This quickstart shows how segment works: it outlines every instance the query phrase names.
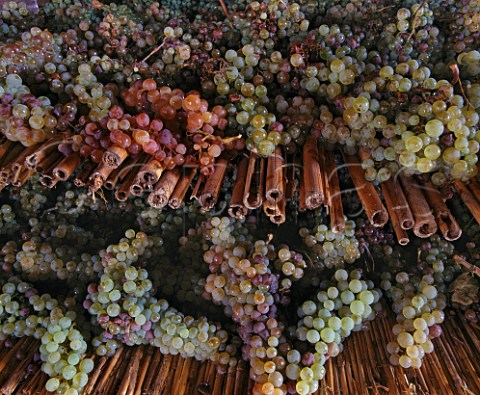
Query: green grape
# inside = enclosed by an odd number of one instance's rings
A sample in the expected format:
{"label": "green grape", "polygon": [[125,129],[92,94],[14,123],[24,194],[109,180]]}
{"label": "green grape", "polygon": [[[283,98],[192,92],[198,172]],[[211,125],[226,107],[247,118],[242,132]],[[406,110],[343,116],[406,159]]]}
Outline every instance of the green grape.
{"label": "green grape", "polygon": [[345,64],[339,59],[334,59],[330,65],[330,69],[334,72],[336,73],[340,73],[341,71],[345,70]]}
{"label": "green grape", "polygon": [[349,289],[354,293],[358,293],[362,291],[362,286],[363,288],[361,281],[357,279],[352,279],[349,283]]}
{"label": "green grape", "polygon": [[428,285],[424,287],[422,291],[423,295],[424,295],[429,299],[434,299],[437,295],[437,290],[434,286],[430,285]]}
{"label": "green grape", "polygon": [[73,386],[77,388],[81,388],[85,387],[88,382],[88,376],[87,374],[83,372],[79,372],[73,377],[72,382]]}
{"label": "green grape", "polygon": [[442,122],[436,119],[431,119],[433,120],[428,121],[425,126],[425,131],[428,136],[433,137],[438,137],[442,135],[444,131],[444,126]]}
{"label": "green grape", "polygon": [[405,348],[414,344],[414,339],[412,335],[410,333],[406,332],[401,332],[397,337],[397,341],[400,346],[404,348]]}
{"label": "green grape", "polygon": [[429,144],[424,148],[424,152],[425,158],[432,160],[435,160],[439,158],[442,152],[441,153],[441,148],[436,144]]}
{"label": "green grape", "polygon": [[334,341],[335,335],[335,331],[330,328],[325,328],[320,332],[321,338],[325,343],[330,343]]}
{"label": "green grape", "polygon": [[460,158],[461,156],[460,151],[452,147],[449,147],[443,152],[442,157],[444,161],[451,164],[455,164]]}
{"label": "green grape", "polygon": [[374,301],[374,296],[371,291],[367,290],[364,290],[359,293],[359,298],[365,305],[369,305],[373,303]]}
{"label": "green grape", "polygon": [[412,87],[412,81],[406,78],[402,78],[399,82],[399,89],[398,87],[399,92],[409,92]]}
{"label": "green grape", "polygon": [[411,358],[405,355],[401,355],[403,356],[400,356],[399,363],[403,368],[409,368],[412,366],[412,362]]}
{"label": "green grape", "polygon": [[363,302],[355,300],[350,305],[350,309],[354,315],[361,315],[363,314],[365,310],[365,306]]}
{"label": "green grape", "polygon": [[258,150],[260,155],[264,157],[266,157],[270,155],[274,152],[275,148],[275,144],[272,142],[268,140],[264,140],[259,143],[258,144]]}
{"label": "green grape", "polygon": [[402,152],[399,157],[399,161],[403,166],[408,167],[412,167],[415,165],[416,161],[416,157],[415,153],[411,152]]}
{"label": "green grape", "polygon": [[423,142],[421,138],[417,136],[411,136],[406,140],[405,144],[405,148],[410,152],[417,152],[421,150],[423,146]]}
{"label": "green grape", "polygon": [[416,166],[417,170],[423,173],[427,173],[432,171],[435,167],[435,162],[432,161],[432,160],[425,158],[419,158],[417,161]]}
{"label": "green grape", "polygon": [[67,361],[70,365],[74,366],[78,365],[79,362],[81,357],[79,356],[81,355],[74,353],[72,353],[68,355]]}
{"label": "green grape", "polygon": [[313,329],[312,329],[307,332],[306,337],[307,341],[313,344],[315,344],[320,341],[320,334],[317,330]]}
{"label": "green grape", "polygon": [[80,363],[79,367],[80,371],[87,374],[93,371],[94,365],[94,363],[92,359],[88,358],[84,358]]}
{"label": "green grape", "polygon": [[365,113],[368,111],[369,107],[369,101],[367,98],[363,97],[359,97],[355,99],[353,103],[353,107],[357,113]]}
{"label": "green grape", "polygon": [[308,395],[306,394],[310,393],[310,388],[308,382],[300,380],[301,381],[297,381],[296,386],[296,392],[300,395]]}
{"label": "green grape", "polygon": [[342,292],[340,297],[341,297],[342,302],[347,305],[351,303],[355,298],[355,296],[353,292],[349,290],[346,290]]}
{"label": "green grape", "polygon": [[337,317],[331,317],[328,321],[328,326],[335,331],[337,331],[341,328],[342,324],[341,319]]}
{"label": "green grape", "polygon": [[355,324],[353,319],[349,317],[343,317],[341,320],[341,325],[343,330],[350,331],[354,329]]}
{"label": "green grape", "polygon": [[58,389],[60,385],[60,381],[57,378],[53,377],[49,379],[48,379],[45,385],[45,388],[50,392],[54,392]]}

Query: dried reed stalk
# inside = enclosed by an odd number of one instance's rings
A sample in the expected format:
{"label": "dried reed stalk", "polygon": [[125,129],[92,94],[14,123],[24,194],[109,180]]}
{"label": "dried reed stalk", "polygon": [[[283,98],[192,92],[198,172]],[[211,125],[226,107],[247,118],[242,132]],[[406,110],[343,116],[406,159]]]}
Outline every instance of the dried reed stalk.
{"label": "dried reed stalk", "polygon": [[162,359],[162,355],[159,349],[155,349],[153,352],[152,363],[149,367],[145,378],[143,388],[146,390],[142,392],[150,393],[149,391],[156,376],[157,370],[160,367]]}
{"label": "dried reed stalk", "polygon": [[373,184],[365,179],[364,172],[358,159],[354,156],[348,155],[344,155],[345,162],[348,167],[353,184],[355,185],[356,191],[364,209],[368,219],[373,226],[378,227],[384,226],[388,220],[388,213],[381,200]]}
{"label": "dried reed stalk", "polygon": [[175,188],[169,201],[169,206],[174,209],[176,209],[180,207],[183,201],[187,191],[197,171],[196,167],[191,168],[187,168],[183,167],[182,171],[182,175]]}
{"label": "dried reed stalk", "polygon": [[326,178],[328,178],[328,182],[326,182],[327,188],[326,199],[330,213],[331,230],[335,233],[342,232],[345,228],[345,219],[341,197],[341,193],[338,173],[335,158],[335,154],[332,150],[325,153],[325,170]]}
{"label": "dried reed stalk", "polygon": [[286,181],[285,190],[285,196],[287,201],[292,201],[294,198],[297,191],[298,187],[296,179],[296,170],[297,166],[300,166],[300,161],[297,165],[297,161],[295,159],[286,164],[285,177]]}
{"label": "dried reed stalk", "polygon": [[94,163],[90,161],[87,161],[83,163],[82,168],[75,178],[74,181],[74,185],[78,187],[81,187],[86,186],[91,173],[95,167],[95,163]]}
{"label": "dried reed stalk", "polygon": [[61,181],[66,181],[78,168],[81,164],[81,155],[77,152],[73,152],[60,161],[53,170],[53,176]]}
{"label": "dried reed stalk", "polygon": [[304,190],[302,194],[300,205],[305,207],[310,210],[318,208],[325,202],[324,185],[320,164],[319,150],[316,139],[312,137],[308,137],[303,148],[303,158],[302,183]]}
{"label": "dried reed stalk", "polygon": [[153,352],[155,348],[146,346],[144,349],[143,358],[141,362],[140,367],[135,385],[134,391],[130,392],[134,395],[141,395],[144,383],[147,375],[147,371],[153,367],[149,364],[152,359]]}
{"label": "dried reed stalk", "polygon": [[425,195],[436,219],[439,229],[446,240],[451,241],[459,239],[462,234],[462,230],[447,206],[440,192],[433,185],[430,181],[424,182],[424,189]]}
{"label": "dried reed stalk", "polygon": [[465,184],[459,180],[455,180],[453,184],[465,205],[478,223],[480,224],[480,204],[478,200],[474,196],[471,191],[467,188]]}
{"label": "dried reed stalk", "polygon": [[161,365],[160,365],[158,373],[151,386],[152,394],[159,395],[163,392],[161,392],[170,373],[170,367],[173,361],[176,363],[178,358],[174,358],[177,356],[168,355],[164,355],[162,359]]}
{"label": "dried reed stalk", "polygon": [[226,374],[226,380],[224,388],[224,394],[226,394],[233,395],[236,376],[236,367],[234,366],[230,366]]}
{"label": "dried reed stalk", "polygon": [[228,211],[230,216],[238,219],[242,219],[247,215],[248,211],[243,202],[243,197],[245,185],[248,166],[248,158],[244,157],[240,161],[237,167],[237,172]]}
{"label": "dried reed stalk", "polygon": [[400,179],[408,202],[413,214],[415,222],[413,229],[414,234],[418,237],[423,238],[429,237],[435,233],[438,228],[430,206],[428,204],[420,186],[412,177],[407,177],[404,173],[400,174]]}
{"label": "dried reed stalk", "polygon": [[140,361],[143,355],[143,347],[136,347],[133,353],[133,357],[129,361],[129,363],[118,390],[118,395],[129,395],[133,394],[140,366]]}
{"label": "dried reed stalk", "polygon": [[187,390],[188,379],[189,379],[191,367],[192,367],[192,358],[185,358],[184,361],[185,361],[183,365],[182,372],[177,382],[175,382],[179,384],[175,387],[175,393],[183,394],[187,394],[186,390]]}
{"label": "dried reed stalk", "polygon": [[204,210],[211,210],[217,202],[220,191],[221,186],[225,175],[228,163],[227,159],[221,159],[215,162],[215,171],[207,179],[203,190],[199,198],[199,202]]}
{"label": "dried reed stalk", "polygon": [[124,160],[128,157],[128,151],[125,149],[116,145],[111,145],[104,153],[102,159],[102,163],[106,166],[114,169],[120,166]]}
{"label": "dried reed stalk", "polygon": [[34,153],[40,146],[40,144],[35,144],[35,145],[25,148],[21,153],[15,160],[11,165],[12,169],[13,172],[16,173],[20,171],[20,169],[24,168],[25,167],[25,163],[26,157]]}
{"label": "dried reed stalk", "polygon": [[262,206],[263,200],[264,181],[265,163],[264,158],[258,158],[256,154],[251,153],[249,158],[243,200],[244,205],[249,209],[256,209]]}
{"label": "dried reed stalk", "polygon": [[400,183],[396,180],[391,178],[390,179],[382,183],[381,186],[382,191],[389,215],[392,216],[395,214],[399,221],[400,228],[403,230],[408,230],[413,228],[414,224],[414,220],[413,215]]}
{"label": "dried reed stalk", "polygon": [[283,172],[284,159],[281,150],[280,146],[277,146],[274,153],[268,157],[267,166],[266,182],[265,193],[265,198],[272,202],[276,202],[280,200],[284,197],[285,181],[284,183]]}
{"label": "dried reed stalk", "polygon": [[[25,166],[30,169],[36,169],[41,162],[48,156],[52,153],[59,153],[58,149],[58,145],[62,142],[63,138],[63,134],[58,134],[41,144],[34,153],[26,157]],[[6,164],[1,164],[4,166]]]}
{"label": "dried reed stalk", "polygon": [[0,145],[0,168],[5,166],[5,164],[4,164],[6,156],[7,156],[10,149],[15,143],[7,139],[7,140],[2,138],[2,142]]}
{"label": "dried reed stalk", "polygon": [[28,345],[24,351],[24,357],[19,360],[15,361],[16,363],[14,369],[10,374],[7,381],[0,388],[0,392],[4,395],[9,395],[15,392],[16,388],[20,385],[26,373],[26,369],[28,365],[33,359],[34,355],[38,348],[38,342],[33,339],[28,339],[30,340]]}
{"label": "dried reed stalk", "polygon": [[95,361],[94,369],[93,371],[89,376],[89,380],[87,384],[84,389],[85,394],[90,394],[93,390],[99,378],[103,371],[104,366],[105,366],[108,359],[107,357],[102,357],[97,361]]}
{"label": "dried reed stalk", "polygon": [[241,360],[237,365],[235,380],[235,384],[234,388],[233,395],[243,395],[245,392],[245,384],[248,380],[247,368],[246,363],[245,361]]}
{"label": "dried reed stalk", "polygon": [[112,373],[116,367],[124,353],[124,348],[119,348],[115,354],[114,355],[114,356],[108,359],[108,364],[104,372],[102,372],[102,375],[98,377],[98,383],[95,384],[96,389],[92,387],[92,390],[94,390],[94,394],[99,389],[103,389],[107,382],[111,377]]}
{"label": "dried reed stalk", "polygon": [[197,180],[190,196],[190,200],[196,200],[198,201],[200,197],[200,190],[203,190],[203,188],[206,182],[206,176],[202,173],[201,173],[198,178]]}
{"label": "dried reed stalk", "polygon": [[148,202],[152,207],[161,208],[165,207],[168,203],[181,176],[181,168],[175,168],[172,170],[168,170],[164,172],[155,186],[153,190],[150,194],[147,199]]}

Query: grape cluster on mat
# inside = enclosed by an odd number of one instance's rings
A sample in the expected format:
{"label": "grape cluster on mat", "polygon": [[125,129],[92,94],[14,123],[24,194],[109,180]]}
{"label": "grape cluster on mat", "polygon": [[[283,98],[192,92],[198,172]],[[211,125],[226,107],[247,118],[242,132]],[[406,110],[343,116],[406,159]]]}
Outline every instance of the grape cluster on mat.
{"label": "grape cluster on mat", "polygon": [[413,367],[417,368],[421,367],[423,355],[433,352],[433,344],[431,340],[441,335],[442,331],[440,324],[444,321],[449,289],[448,286],[457,275],[459,268],[454,262],[452,258],[455,252],[455,246],[451,243],[441,239],[437,234],[418,244],[418,259],[416,268],[404,264],[404,270],[397,270],[393,273],[385,272],[381,275],[381,286],[386,293],[387,297],[391,298],[393,311],[397,314],[397,323],[391,328],[395,339],[387,345],[387,349],[390,354],[390,362],[394,365],[399,365],[405,368]]}
{"label": "grape cluster on mat", "polygon": [[291,380],[296,381],[295,389],[299,395],[304,395],[318,391],[319,381],[325,377],[326,371],[324,365],[329,358],[336,357],[343,349],[342,343],[354,331],[358,331],[363,328],[364,322],[375,318],[382,292],[378,289],[373,288],[373,282],[362,278],[362,271],[358,269],[348,271],[344,269],[337,269],[331,279],[322,281],[315,299],[304,301],[298,309],[299,320],[296,328],[293,328],[297,340],[307,342],[310,350],[303,354],[301,361],[297,361],[295,357],[289,359],[289,363],[286,368],[287,377]]}
{"label": "grape cluster on mat", "polygon": [[81,332],[76,329],[75,321],[76,313],[72,310],[68,310],[60,304],[58,300],[47,293],[41,294],[30,284],[22,281],[16,277],[12,277],[6,280],[2,280],[2,292],[0,296],[0,322],[1,328],[0,335],[3,339],[11,335],[16,337],[31,336],[41,341],[40,352],[42,363],[42,370],[50,377],[45,386],[48,391],[58,391],[70,395],[79,394],[88,381],[88,375],[93,369],[93,360],[86,357],[87,345]]}
{"label": "grape cluster on mat", "polygon": [[[87,355],[112,356],[120,347],[143,344],[158,347],[162,353],[215,361],[221,374],[241,358],[248,360],[256,394],[287,393],[307,394],[315,391],[325,374],[325,362],[342,351],[344,341],[355,331],[363,329],[383,309],[380,300],[384,292],[398,318],[392,329],[395,340],[384,346],[391,353],[390,362],[405,367],[420,367],[423,354],[433,351],[432,339],[440,335],[446,308],[452,304],[447,289],[460,272],[453,260],[455,246],[435,236],[417,243],[419,254],[411,257],[393,243],[388,229],[373,229],[364,218],[346,219],[346,230],[338,235],[330,231],[322,214],[307,214],[298,224],[303,228],[298,238],[292,238],[289,222],[285,228],[265,228],[255,216],[241,220],[204,214],[194,205],[184,206],[179,210],[150,208],[140,199],[108,207],[106,202],[94,199],[79,188],[45,192],[33,183],[20,193],[12,193],[7,213],[15,212],[16,227],[1,235],[4,241],[0,252],[3,284],[22,282],[15,289],[33,289],[29,282],[42,284],[45,280],[59,284],[59,295],[39,294],[27,299],[15,290],[18,306],[10,296],[2,296],[3,336],[36,336],[38,325],[29,327],[30,323],[48,313],[68,317],[73,333],[71,342],[81,335],[83,343],[58,364],[54,338],[57,331],[71,331],[42,318],[41,336],[44,371],[49,374],[48,389],[73,393],[85,385],[86,375],[94,367]],[[380,276],[370,272],[371,263],[383,258],[385,273]],[[119,213],[131,220],[119,224]],[[130,221],[142,230],[135,231],[127,226]],[[9,293],[11,286],[7,285],[3,293]],[[377,280],[383,292],[374,286]]]}

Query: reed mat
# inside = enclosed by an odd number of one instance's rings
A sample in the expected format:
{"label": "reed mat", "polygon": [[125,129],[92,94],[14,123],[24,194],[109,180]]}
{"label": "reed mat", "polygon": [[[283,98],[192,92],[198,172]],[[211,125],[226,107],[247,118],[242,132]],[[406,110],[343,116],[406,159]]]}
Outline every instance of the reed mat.
{"label": "reed mat", "polygon": [[[425,357],[420,370],[396,368],[388,362],[386,344],[393,339],[391,328],[395,322],[394,313],[387,312],[370,323],[368,330],[353,334],[344,344],[344,351],[326,364],[327,374],[315,395],[375,395],[379,394],[398,395],[416,394],[447,395],[480,395],[480,327],[460,320],[454,316],[448,316],[444,324],[442,336],[434,340],[435,351]],[[238,366],[229,368],[226,374],[218,374],[213,363],[204,363],[171,355],[163,356],[158,349],[148,346],[121,348],[113,358],[95,357],[96,365],[83,394],[98,395],[250,395],[253,384],[248,375],[248,363],[241,362]],[[49,393],[43,388],[48,376],[39,370],[33,371],[29,366],[39,345],[38,341],[32,338],[8,339],[16,342],[8,349],[3,341],[0,347],[0,394],[44,395]]]}

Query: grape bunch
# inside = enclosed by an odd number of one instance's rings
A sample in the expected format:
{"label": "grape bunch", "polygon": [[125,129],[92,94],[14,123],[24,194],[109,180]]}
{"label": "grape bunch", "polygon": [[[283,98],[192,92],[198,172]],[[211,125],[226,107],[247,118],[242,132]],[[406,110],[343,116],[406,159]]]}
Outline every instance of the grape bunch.
{"label": "grape bunch", "polygon": [[385,272],[381,275],[382,279],[381,285],[388,297],[392,299],[392,307],[397,316],[397,323],[393,326],[392,331],[396,339],[387,345],[387,349],[390,354],[390,362],[394,365],[399,365],[405,368],[413,367],[421,368],[423,355],[433,352],[433,344],[431,340],[441,335],[442,331],[440,324],[444,321],[447,303],[448,285],[453,279],[458,269],[453,263],[454,245],[435,235],[420,243],[417,261],[417,272],[397,271],[394,276],[389,272]]}
{"label": "grape bunch", "polygon": [[243,359],[250,361],[250,376],[256,383],[253,391],[260,393],[278,393],[286,389],[285,377],[286,353],[290,348],[284,334],[285,326],[279,319],[279,306],[289,304],[288,294],[293,282],[300,280],[303,276],[306,265],[301,255],[284,246],[277,250],[269,240],[248,240],[244,235],[239,222],[226,217],[213,217],[202,225],[205,230],[205,242],[210,246],[203,255],[204,262],[208,265],[210,273],[207,277],[204,287],[204,296],[215,304],[223,305],[225,315],[231,318],[236,325],[236,330],[243,343],[241,350]]}
{"label": "grape bunch", "polygon": [[91,283],[88,287],[88,294],[84,302],[84,306],[103,330],[101,334],[93,339],[97,355],[113,355],[121,343],[127,345],[150,344],[161,349],[163,354],[181,355],[185,357],[194,357],[200,360],[215,359],[224,348],[228,337],[228,333],[202,317],[198,319],[184,315],[173,307],[164,299],[157,299],[147,270],[142,267],[148,260],[163,254],[162,248],[163,240],[159,237],[149,237],[142,232],[136,232],[129,228],[118,244],[111,245],[101,252],[103,266],[98,283]]}
{"label": "grape bunch", "polygon": [[23,84],[22,78],[17,74],[8,74],[5,79],[3,84],[0,84],[1,107],[0,118],[5,137],[11,141],[18,141],[27,146],[31,146],[37,143],[41,143],[56,133],[57,119],[52,113],[53,108],[51,104],[51,100],[45,96],[35,97],[27,86]]}
{"label": "grape bunch", "polygon": [[327,268],[338,267],[342,267],[347,263],[352,263],[360,257],[360,252],[359,248],[360,244],[355,235],[355,230],[356,226],[356,222],[345,217],[345,228],[342,232],[334,233],[327,225],[323,224],[316,226],[314,233],[305,227],[300,229],[299,233],[307,247],[311,248],[314,254],[315,261],[322,261]]}
{"label": "grape bunch", "polygon": [[[298,215],[299,240],[282,227],[271,231],[258,216],[241,221],[201,212],[197,203],[182,203],[179,211],[149,209],[143,200],[135,197],[114,205],[104,195],[95,181],[109,171],[128,189],[136,167],[170,175],[183,166],[200,168],[192,183],[212,180],[218,159],[239,163],[237,156],[259,156],[256,166],[281,148],[286,168],[301,159],[302,146],[313,138],[322,147],[360,156],[366,180],[379,185],[402,172],[421,175],[446,192],[451,184],[477,177],[479,143],[480,69],[480,4],[478,0],[450,1],[283,1],[129,1],[52,0],[39,7],[35,1],[3,1],[0,12],[0,99],[1,167],[6,169],[12,147],[23,154],[38,152],[45,142],[52,145],[48,162],[73,158],[81,161],[69,174],[88,189],[60,182],[52,193],[41,186],[37,175],[31,176],[20,191],[2,186],[0,214],[1,264],[0,324],[2,336],[34,336],[40,340],[44,371],[50,375],[46,389],[70,395],[80,392],[94,363],[84,355],[89,338],[97,356],[112,356],[122,345],[151,344],[166,353],[216,361],[221,373],[241,357],[249,361],[254,394],[314,393],[325,374],[325,362],[342,351],[342,341],[376,315],[381,294],[359,269],[381,260],[386,272],[375,277],[391,302],[398,323],[392,328],[395,339],[387,345],[392,364],[420,368],[423,355],[433,350],[431,339],[439,335],[447,304],[457,308],[449,287],[463,277],[452,256],[466,246],[466,257],[475,267],[479,261],[477,230],[458,209],[468,239],[449,244],[434,236],[418,245],[418,257],[394,246],[391,230],[374,228],[362,217],[351,220],[359,201],[343,196],[348,213],[341,233],[328,226],[322,211]],[[54,284],[56,295],[40,294],[25,281]],[[228,199],[234,182],[227,170],[219,193]],[[478,287],[473,283],[476,294],[465,317],[478,318]],[[113,153],[119,157],[116,170],[109,166]],[[338,169],[343,187],[349,182]],[[288,244],[277,242],[287,232]]]}
{"label": "grape bunch", "polygon": [[70,395],[77,395],[87,383],[89,373],[93,370],[94,364],[92,359],[85,357],[87,345],[81,333],[76,329],[75,322],[76,315],[74,311],[68,311],[60,305],[57,299],[53,298],[48,294],[39,295],[36,289],[31,284],[21,281],[16,277],[12,277],[6,281],[2,281],[2,292],[0,296],[0,323],[1,329],[0,336],[4,339],[8,336],[22,337],[27,336],[32,336],[41,341],[40,352],[42,363],[42,369],[50,378],[46,383],[46,389],[51,392],[55,391]]}
{"label": "grape bunch", "polygon": [[331,279],[322,282],[316,296],[316,300],[305,300],[298,309],[299,320],[295,329],[295,339],[307,343],[312,351],[304,353],[301,360],[298,351],[288,359],[289,363],[286,368],[287,377],[291,380],[296,381],[296,392],[300,395],[305,395],[318,391],[318,382],[325,377],[326,371],[324,366],[327,360],[337,356],[343,349],[342,343],[345,338],[349,337],[352,331],[358,331],[362,329],[365,321],[373,320],[376,315],[376,310],[381,309],[379,301],[383,293],[378,289],[373,288],[373,282],[362,279],[362,271],[358,269],[349,272],[343,269],[337,269]]}
{"label": "grape bunch", "polygon": [[443,310],[445,303],[445,295],[439,293],[434,284],[433,276],[425,275],[421,279],[409,276],[407,272],[398,272],[391,284],[388,274],[383,275],[384,279],[382,283],[388,297],[392,298],[394,311],[397,315],[397,324],[393,325],[392,332],[397,339],[387,344],[387,350],[390,355],[389,360],[392,365],[399,365],[405,368],[421,368],[423,355],[433,352],[432,339],[441,335],[440,325],[445,317]]}
{"label": "grape bunch", "polygon": [[19,230],[19,224],[17,223],[15,213],[10,205],[5,204],[0,207],[0,215],[1,213],[0,222],[0,235],[6,235],[11,236]]}

